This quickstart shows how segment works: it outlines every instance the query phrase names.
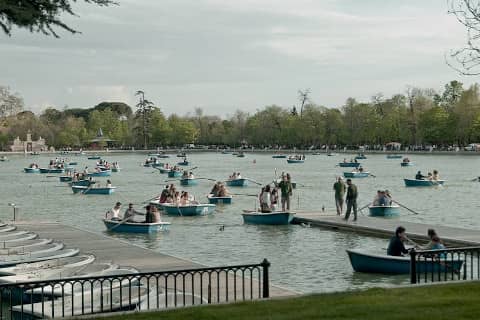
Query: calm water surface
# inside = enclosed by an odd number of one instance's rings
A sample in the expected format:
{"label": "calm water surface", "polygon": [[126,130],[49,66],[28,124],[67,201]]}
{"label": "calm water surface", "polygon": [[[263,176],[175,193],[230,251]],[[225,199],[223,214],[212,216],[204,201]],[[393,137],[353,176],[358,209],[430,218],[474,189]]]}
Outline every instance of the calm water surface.
{"label": "calm water surface", "polygon": [[[408,283],[408,276],[383,276],[354,273],[344,249],[357,248],[384,250],[387,240],[298,226],[263,226],[243,225],[241,209],[251,209],[258,205],[255,197],[235,196],[233,205],[217,207],[216,214],[202,217],[167,217],[163,219],[172,222],[170,232],[154,235],[112,235],[155,250],[211,266],[260,262],[265,257],[272,262],[271,280],[275,284],[302,292],[320,292]],[[141,154],[108,154],[103,157],[109,161],[118,161],[123,169],[120,173],[113,173],[111,179],[118,191],[110,196],[73,194],[70,188],[49,175],[23,173],[23,168],[33,162],[45,167],[52,156],[9,156],[10,161],[0,163],[1,186],[0,218],[11,219],[12,210],[7,203],[17,203],[22,219],[54,220],[104,234],[106,229],[100,221],[104,214],[116,201],[139,204],[159,193],[169,178],[152,168],[145,168],[139,164],[147,157]],[[446,155],[437,156],[423,155],[410,156],[414,167],[400,167],[400,159],[386,159],[385,155],[369,155],[367,160],[362,161],[364,168],[374,174],[377,178],[355,179],[359,192],[359,206],[372,200],[377,189],[389,189],[397,201],[421,213],[417,216],[403,210],[400,220],[480,229],[480,222],[477,217],[480,200],[477,196],[480,184],[470,181],[480,174],[480,159],[474,156]],[[332,184],[345,168],[335,166],[344,157],[308,156],[305,164],[287,164],[285,159],[272,159],[270,155],[250,154],[245,158],[213,153],[198,153],[188,157],[196,168],[196,177],[225,180],[233,171],[240,171],[243,176],[265,184],[283,171],[291,173],[295,181],[304,186],[294,190],[293,210],[318,210],[323,206],[330,212],[334,211]],[[425,173],[438,169],[442,179],[447,180],[445,187],[421,189],[404,187],[403,177],[413,178],[418,169]],[[184,188],[196,196],[197,200],[204,200],[213,183],[208,180],[200,180],[199,186]],[[77,168],[94,167],[96,160],[87,160],[86,156],[70,156],[70,160],[79,162]],[[231,188],[233,193],[256,194],[260,190],[253,182],[248,188]],[[173,155],[164,161],[174,163],[181,159]],[[226,226],[224,232],[218,229],[222,225]],[[98,178],[103,184],[107,178]]]}

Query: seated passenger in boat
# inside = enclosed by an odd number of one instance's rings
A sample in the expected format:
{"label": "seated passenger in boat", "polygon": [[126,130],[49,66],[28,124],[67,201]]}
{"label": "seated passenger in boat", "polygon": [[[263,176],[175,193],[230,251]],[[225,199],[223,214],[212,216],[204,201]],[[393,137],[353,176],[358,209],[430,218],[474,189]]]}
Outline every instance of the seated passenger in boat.
{"label": "seated passenger in boat", "polygon": [[183,171],[181,178],[183,179],[187,179],[189,176],[188,171],[184,170],[186,171]]}
{"label": "seated passenger in boat", "polygon": [[385,195],[388,207],[389,206],[391,206],[393,202],[393,200],[389,190],[385,190]]}
{"label": "seated passenger in boat", "polygon": [[404,245],[404,241],[406,241],[405,228],[401,226],[398,226],[395,232],[395,236],[393,236],[390,240],[387,251],[387,255],[394,256],[402,256],[408,252]]}
{"label": "seated passenger in boat", "polygon": [[377,193],[373,200],[372,205],[375,206],[379,206],[380,204],[380,199],[382,196],[382,192],[381,190],[377,190]]}
{"label": "seated passenger in boat", "polygon": [[379,200],[379,206],[388,206],[389,200],[386,196],[385,191],[381,191],[380,197]]}
{"label": "seated passenger in boat", "polygon": [[114,207],[107,212],[107,219],[108,217],[112,220],[120,220],[119,214],[120,216],[121,203],[119,202],[117,202]]}
{"label": "seated passenger in boat", "polygon": [[107,178],[106,186],[107,188],[111,188],[112,186],[112,184],[110,180],[108,179]]}
{"label": "seated passenger in boat", "polygon": [[167,185],[162,191],[160,197],[158,198],[160,203],[165,203],[167,200],[169,193],[169,186]]}
{"label": "seated passenger in boat", "polygon": [[416,180],[424,180],[425,176],[420,172],[422,171],[418,171],[415,177]]}
{"label": "seated passenger in boat", "polygon": [[188,179],[194,179],[195,178],[193,172],[189,172],[188,177]]}
{"label": "seated passenger in boat", "polygon": [[440,179],[439,174],[437,170],[433,170],[432,180],[437,181]]}
{"label": "seated passenger in boat", "polygon": [[275,186],[271,191],[270,200],[271,206],[270,204],[271,211],[276,211],[278,203],[278,190]]}
{"label": "seated passenger in boat", "polygon": [[227,197],[229,195],[228,191],[225,186],[226,185],[220,184],[219,187],[217,195],[217,197]]}
{"label": "seated passenger in boat", "polygon": [[404,158],[403,161],[405,163],[409,163],[410,162],[409,158]]}
{"label": "seated passenger in boat", "polygon": [[235,179],[242,179],[242,177],[239,171],[236,175]]}
{"label": "seated passenger in boat", "polygon": [[427,180],[430,180],[430,182],[433,178],[433,176],[431,172],[428,172],[427,177],[426,176]]}

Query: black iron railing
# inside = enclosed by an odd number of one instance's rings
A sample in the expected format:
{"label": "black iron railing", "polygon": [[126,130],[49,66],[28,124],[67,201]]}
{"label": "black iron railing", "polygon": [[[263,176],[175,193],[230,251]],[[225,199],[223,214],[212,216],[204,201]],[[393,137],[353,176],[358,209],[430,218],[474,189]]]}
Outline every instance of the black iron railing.
{"label": "black iron railing", "polygon": [[4,284],[0,284],[0,319],[46,318],[58,318],[124,310],[152,310],[190,306],[194,305],[269,298],[269,270],[270,264],[265,258],[261,264],[242,265],[167,271],[71,278]]}
{"label": "black iron railing", "polygon": [[410,281],[412,284],[434,282],[457,280],[476,280],[480,279],[480,247],[464,247],[460,248],[456,248],[437,250],[429,250],[415,251],[413,248],[410,252]]}

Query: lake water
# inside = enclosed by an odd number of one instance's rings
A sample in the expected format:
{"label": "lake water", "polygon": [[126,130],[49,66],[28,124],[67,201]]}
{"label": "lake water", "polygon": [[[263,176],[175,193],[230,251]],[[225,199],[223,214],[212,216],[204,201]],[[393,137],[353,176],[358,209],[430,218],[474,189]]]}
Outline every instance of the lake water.
{"label": "lake water", "polygon": [[[180,257],[210,266],[236,264],[257,263],[266,258],[272,263],[271,283],[302,292],[322,292],[408,283],[408,276],[378,276],[352,272],[345,249],[350,248],[385,250],[387,240],[300,226],[264,226],[244,225],[241,216],[242,209],[252,209],[258,205],[254,196],[235,196],[233,205],[217,207],[215,214],[201,217],[163,217],[173,223],[169,232],[151,235],[110,234],[156,251]],[[67,185],[48,175],[23,173],[23,168],[34,161],[44,168],[52,156],[9,156],[10,161],[0,163],[1,187],[0,218],[7,220],[12,218],[12,209],[7,203],[17,203],[21,220],[52,220],[105,234],[105,228],[100,220],[108,209],[116,202],[140,204],[159,193],[169,178],[154,169],[141,166],[147,155],[131,153],[127,154],[107,154],[102,157],[109,161],[118,161],[123,170],[109,177],[118,191],[110,196],[74,194]],[[377,189],[389,189],[396,200],[421,213],[417,216],[403,210],[398,222],[407,221],[480,229],[480,221],[477,217],[480,200],[477,196],[480,183],[470,181],[480,174],[478,157],[473,156],[451,155],[415,155],[410,157],[416,166],[400,167],[400,159],[386,159],[386,155],[369,155],[367,160],[361,161],[365,169],[374,174],[377,178],[354,179],[359,191],[359,206],[363,206],[373,199]],[[247,154],[247,158],[238,158],[228,154],[210,153],[198,153],[189,156],[197,177],[224,180],[234,171],[259,182],[267,183],[283,171],[291,173],[293,180],[304,186],[294,190],[293,210],[321,210],[323,205],[328,212],[334,213],[333,191],[332,186],[336,177],[349,168],[340,168],[335,165],[343,159],[343,155],[328,157],[324,155],[308,156],[305,164],[287,164],[285,159],[273,159],[267,154]],[[402,178],[413,178],[418,169],[425,174],[434,169],[439,170],[441,178],[447,180],[444,187],[422,189],[405,187]],[[198,186],[184,187],[199,200],[204,201],[214,182],[201,179]],[[97,160],[87,160],[86,156],[69,156],[70,161],[78,161],[80,171],[87,165],[92,169]],[[247,188],[229,188],[233,193],[257,194],[260,188],[252,183]],[[173,155],[166,162],[175,163],[181,159]],[[96,178],[103,184],[107,178]],[[226,229],[220,231],[222,224]]]}

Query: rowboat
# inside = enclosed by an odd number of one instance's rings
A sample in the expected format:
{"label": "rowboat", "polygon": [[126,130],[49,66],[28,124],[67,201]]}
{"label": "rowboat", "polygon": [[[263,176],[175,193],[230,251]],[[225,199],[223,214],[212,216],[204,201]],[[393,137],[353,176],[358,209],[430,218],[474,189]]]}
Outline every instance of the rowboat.
{"label": "rowboat", "polygon": [[2,161],[8,161],[8,158],[5,156],[0,156],[0,161],[4,162]]}
{"label": "rowboat", "polygon": [[186,216],[190,216],[205,215],[212,213],[215,209],[216,206],[213,204],[192,204],[181,206],[183,205],[169,204],[164,204],[163,207],[165,212],[170,215]]}
{"label": "rowboat", "polygon": [[151,167],[155,168],[162,167],[163,167],[164,163],[162,162],[152,162],[154,163],[150,163]]}
{"label": "rowboat", "polygon": [[6,241],[0,241],[0,250],[8,250],[12,249],[19,250],[29,250],[30,247],[41,246],[53,242],[53,240],[51,239],[36,239],[36,236],[35,238],[26,240],[21,240],[5,242]]}
{"label": "rowboat", "polygon": [[73,166],[77,165],[79,163],[75,162],[69,162],[68,165]]}
{"label": "rowboat", "polygon": [[0,276],[7,276],[12,275],[29,273],[36,272],[39,270],[56,269],[64,269],[84,266],[90,264],[95,260],[95,256],[91,255],[78,255],[69,257],[55,258],[50,260],[46,260],[32,263],[20,264],[15,266],[2,268],[0,270]]}
{"label": "rowboat", "polygon": [[125,222],[123,223],[115,220],[103,219],[104,224],[107,227],[107,231],[117,232],[134,233],[152,233],[169,230],[168,229],[171,223],[169,222],[144,223],[130,222]]}
{"label": "rowboat", "polygon": [[71,182],[73,179],[73,177],[71,176],[59,176],[59,181],[62,182]]}
{"label": "rowboat", "polygon": [[18,255],[4,256],[0,257],[0,268],[12,266],[19,264],[29,263],[42,261],[73,256],[79,254],[79,249],[62,249],[53,252],[49,252],[33,253],[25,255]]}
{"label": "rowboat", "polygon": [[34,239],[38,237],[38,235],[34,233],[26,233],[22,235],[20,235],[15,237],[7,238],[0,239],[0,245],[3,247],[7,246],[5,245],[8,244],[13,243],[17,243],[25,241]]}
{"label": "rowboat", "polygon": [[242,178],[238,179],[233,179],[227,180],[225,181],[228,187],[229,186],[236,187],[240,187],[247,186],[248,184],[248,179]]}
{"label": "rowboat", "polygon": [[242,152],[240,153],[239,153],[235,156],[240,157],[242,158],[247,156]]}
{"label": "rowboat", "polygon": [[90,177],[100,177],[111,176],[111,172],[113,172],[109,169],[107,170],[103,170],[95,172],[90,173],[86,174]]}
{"label": "rowboat", "polygon": [[415,165],[414,164],[413,162],[402,162],[400,163],[402,167],[411,166]]}
{"label": "rowboat", "polygon": [[198,180],[194,178],[181,178],[180,181],[180,185],[187,186],[193,186],[198,184]]}
{"label": "rowboat", "polygon": [[40,155],[40,152],[36,151],[34,152],[32,152],[29,154],[33,156]]}
{"label": "rowboat", "polygon": [[306,160],[294,159],[287,159],[287,163],[291,164],[304,163],[305,161]]}
{"label": "rowboat", "polygon": [[327,156],[336,156],[339,154],[335,153],[328,153]]}
{"label": "rowboat", "polygon": [[101,195],[109,195],[115,192],[116,187],[97,187],[77,186],[71,186],[73,193],[94,194]]}
{"label": "rowboat", "polygon": [[176,157],[185,158],[186,157],[186,153],[181,153],[176,155],[178,156]]}
{"label": "rowboat", "polygon": [[169,172],[172,170],[170,169],[171,168],[167,169],[163,167],[159,167],[161,168],[157,168],[160,172],[160,173],[164,174]]}
{"label": "rowboat", "polygon": [[181,177],[183,173],[182,171],[176,170],[170,170],[168,173],[168,177],[170,178]]}
{"label": "rowboat", "polygon": [[40,169],[38,168],[24,168],[24,172],[27,173],[39,173],[40,171]]}
{"label": "rowboat", "polygon": [[65,171],[65,169],[63,168],[50,168],[52,169],[46,168],[40,168],[40,173],[44,174],[47,173],[55,174],[58,173],[64,173]]}
{"label": "rowboat", "polygon": [[2,225],[4,226],[0,227],[0,233],[5,232],[10,232],[16,230],[17,228],[16,226],[6,225]]}
{"label": "rowboat", "polygon": [[45,244],[33,246],[25,246],[10,248],[0,249],[0,255],[16,255],[23,254],[23,255],[32,253],[47,252],[51,252],[63,249],[64,245],[63,243],[55,242],[51,242]]}
{"label": "rowboat", "polygon": [[19,239],[23,239],[28,238],[32,235],[36,235],[36,234],[31,232],[25,231],[17,231],[15,232],[8,232],[0,233],[0,242],[6,242]]}
{"label": "rowboat", "polygon": [[360,160],[364,160],[368,158],[364,155],[358,155],[353,159]]}
{"label": "rowboat", "polygon": [[207,194],[207,199],[208,199],[210,204],[231,204],[232,202],[232,196],[218,197],[214,197],[213,194],[209,194],[208,196]]}
{"label": "rowboat", "polygon": [[63,314],[70,316],[77,316],[125,310],[130,310],[135,309],[138,303],[147,298],[149,291],[146,287],[136,286],[134,290],[129,285],[125,286],[112,288],[109,286],[92,290],[86,290],[81,297],[80,295],[67,296],[54,300],[22,305],[13,306],[11,310],[15,319],[47,319],[61,316]]}
{"label": "rowboat", "polygon": [[351,172],[343,172],[344,177],[347,178],[364,178],[369,176],[371,174],[368,172],[364,172],[366,171],[359,172],[353,171]]}
{"label": "rowboat", "polygon": [[446,180],[429,180],[409,179],[404,179],[405,186],[408,187],[430,187],[434,186],[443,185],[445,181]]}
{"label": "rowboat", "polygon": [[252,211],[244,210],[244,213],[242,213],[243,219],[245,224],[269,225],[287,225],[291,222],[293,218],[295,213],[289,212],[278,212],[264,213],[257,211]]}
{"label": "rowboat", "polygon": [[68,184],[71,186],[84,186],[89,187],[90,185],[94,185],[96,182],[97,181],[86,179],[82,179],[84,180],[72,181]]}
{"label": "rowboat", "polygon": [[401,155],[393,154],[389,155],[387,155],[386,158],[389,159],[400,159],[404,156]]}
{"label": "rowboat", "polygon": [[272,158],[287,158],[287,155],[272,155]]}
{"label": "rowboat", "polygon": [[181,162],[179,162],[176,164],[182,166],[186,166],[190,165],[190,162],[189,161],[185,161]]}
{"label": "rowboat", "polygon": [[360,165],[360,163],[356,162],[340,162],[338,165],[341,167],[359,167]]}
{"label": "rowboat", "polygon": [[93,156],[88,156],[87,159],[90,160],[97,160],[101,159],[101,156],[95,155],[91,155]]}
{"label": "rowboat", "polygon": [[[389,255],[370,253],[362,250],[346,249],[353,269],[358,272],[392,274],[410,274],[410,257],[388,256]],[[464,261],[459,259],[454,260],[438,258],[438,260],[418,260],[416,263],[416,269],[417,273],[428,273],[451,272],[459,272]]]}
{"label": "rowboat", "polygon": [[120,172],[121,168],[117,167],[112,167],[111,170],[113,172]]}
{"label": "rowboat", "polygon": [[400,207],[395,205],[390,205],[392,206],[369,206],[369,214],[370,216],[379,217],[394,217],[399,215],[400,213]]}

